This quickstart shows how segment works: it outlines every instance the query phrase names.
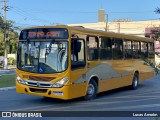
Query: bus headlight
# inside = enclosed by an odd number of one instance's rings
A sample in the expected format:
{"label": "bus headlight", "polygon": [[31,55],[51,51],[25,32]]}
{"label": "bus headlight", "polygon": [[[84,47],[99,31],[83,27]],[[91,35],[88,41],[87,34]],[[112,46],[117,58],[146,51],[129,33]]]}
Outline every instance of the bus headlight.
{"label": "bus headlight", "polygon": [[18,82],[18,83],[22,84],[26,84],[24,80],[18,76],[16,77],[18,78],[16,78]]}
{"label": "bus headlight", "polygon": [[64,85],[68,80],[68,78],[64,78],[60,80],[52,85],[51,87],[58,88],[60,88],[64,86]]}

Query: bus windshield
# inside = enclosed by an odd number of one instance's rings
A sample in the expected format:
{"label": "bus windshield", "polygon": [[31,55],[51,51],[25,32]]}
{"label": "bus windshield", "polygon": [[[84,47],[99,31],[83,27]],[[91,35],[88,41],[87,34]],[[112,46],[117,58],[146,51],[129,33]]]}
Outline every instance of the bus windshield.
{"label": "bus windshield", "polygon": [[18,61],[17,65],[18,69],[29,72],[38,73],[45,73],[43,74],[51,73],[55,73],[62,72],[66,70],[68,66],[68,42],[66,41],[62,41],[62,40],[60,41],[50,41],[46,42],[42,41],[20,41],[18,47],[18,55],[17,57]]}

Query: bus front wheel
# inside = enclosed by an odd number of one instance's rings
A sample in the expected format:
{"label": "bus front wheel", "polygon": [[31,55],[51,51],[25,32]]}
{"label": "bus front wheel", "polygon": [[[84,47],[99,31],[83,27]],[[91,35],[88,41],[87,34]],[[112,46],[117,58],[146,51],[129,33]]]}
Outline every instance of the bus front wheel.
{"label": "bus front wheel", "polygon": [[91,100],[95,98],[96,98],[97,92],[97,82],[96,84],[95,80],[91,79],[91,81],[89,82],[86,94],[87,95],[83,98],[85,98],[85,100]]}

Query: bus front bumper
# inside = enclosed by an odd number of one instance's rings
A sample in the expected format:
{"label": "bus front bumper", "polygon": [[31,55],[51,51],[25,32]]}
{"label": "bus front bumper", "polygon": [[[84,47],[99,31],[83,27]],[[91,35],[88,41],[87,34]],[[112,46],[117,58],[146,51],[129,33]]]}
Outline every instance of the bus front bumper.
{"label": "bus front bumper", "polygon": [[68,96],[68,92],[69,88],[68,86],[64,86],[61,88],[46,88],[34,87],[21,84],[16,81],[16,91],[17,93],[28,94],[39,96],[54,98],[63,99],[63,100],[67,100],[69,99]]}

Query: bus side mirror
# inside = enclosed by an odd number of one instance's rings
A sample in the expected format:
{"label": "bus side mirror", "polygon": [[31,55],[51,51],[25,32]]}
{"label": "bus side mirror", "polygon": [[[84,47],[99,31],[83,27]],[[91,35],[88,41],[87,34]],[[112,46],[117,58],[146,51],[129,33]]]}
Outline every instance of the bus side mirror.
{"label": "bus side mirror", "polygon": [[77,41],[75,44],[75,48],[74,48],[76,53],[80,52],[81,50],[81,42]]}
{"label": "bus side mirror", "polygon": [[72,44],[71,48],[72,50],[74,47],[74,52],[77,53],[81,51],[81,43],[78,38],[72,38]]}

